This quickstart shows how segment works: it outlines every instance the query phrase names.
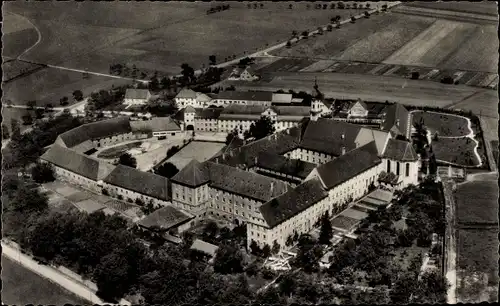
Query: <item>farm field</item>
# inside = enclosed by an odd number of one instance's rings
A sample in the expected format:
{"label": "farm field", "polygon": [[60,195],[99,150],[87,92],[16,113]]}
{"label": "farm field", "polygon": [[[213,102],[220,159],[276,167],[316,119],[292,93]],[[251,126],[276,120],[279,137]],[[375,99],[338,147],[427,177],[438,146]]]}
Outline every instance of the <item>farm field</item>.
{"label": "farm field", "polygon": [[89,304],[87,302],[74,295],[57,285],[44,278],[2,255],[2,292],[1,296],[3,305],[25,305],[29,304],[52,305],[62,305],[66,304],[81,305]]}
{"label": "farm field", "polygon": [[38,39],[38,34],[33,25],[24,17],[10,13],[5,13],[1,16],[3,17],[2,28],[2,58],[15,58],[22,54],[24,51],[36,43]]}
{"label": "farm field", "polygon": [[467,119],[464,117],[453,115],[440,113],[419,111],[413,111],[412,114],[412,120],[413,124],[420,122],[420,120],[423,120],[424,125],[431,133],[433,135],[437,132],[439,136],[450,137],[467,136],[470,132]]}
{"label": "farm field", "polygon": [[462,12],[474,13],[495,16],[497,16],[497,7],[495,2],[481,1],[483,2],[463,2],[459,3],[451,2],[435,2],[413,1],[415,2],[405,3],[405,6],[415,7],[428,8],[439,10],[444,10]]}
{"label": "farm field", "polygon": [[[291,31],[315,30],[317,26],[327,24],[333,14],[345,17],[353,13],[348,10],[339,10],[306,8],[306,3],[293,3],[293,9],[288,9],[288,3],[265,2],[264,8],[247,8],[247,3],[230,3],[232,9],[207,15],[206,10],[215,5],[208,3],[137,3],[121,2],[106,3],[82,2],[71,6],[65,3],[53,3],[41,7],[41,3],[6,3],[5,10],[25,15],[39,28],[42,38],[41,42],[23,57],[41,63],[47,63],[99,72],[108,72],[109,64],[115,62],[134,64],[140,69],[148,69],[177,74],[180,70],[180,65],[185,62],[197,69],[203,64],[208,64],[208,55],[215,54],[219,62],[228,57],[254,52],[263,47],[290,39]],[[275,27],[277,21],[281,27]]]}
{"label": "farm field", "polygon": [[498,223],[498,198],[499,190],[497,180],[493,180],[489,181],[473,181],[458,185],[455,194],[455,199],[457,207],[457,217],[459,223]]}
{"label": "farm field", "polygon": [[29,73],[39,69],[41,69],[45,66],[30,63],[18,60],[9,60],[2,63],[3,77],[3,82],[7,82],[12,79],[21,75]]}
{"label": "farm field", "polygon": [[201,162],[205,161],[209,159],[219,152],[225,145],[224,143],[213,142],[209,142],[193,141],[186,146],[173,156],[166,161],[170,162],[176,166],[180,170],[185,166],[193,159]]}
{"label": "farm field", "polygon": [[82,73],[52,68],[45,68],[36,72],[3,85],[4,99],[8,99],[14,104],[25,104],[30,100],[36,100],[39,107],[51,103],[54,107],[59,106],[59,100],[64,96],[68,97],[70,103],[75,103],[72,97],[73,90],[81,90],[85,97],[94,91],[109,88],[113,85],[117,86],[130,83],[131,81],[120,79],[111,78],[103,76],[90,75],[88,79],[83,79]]}
{"label": "farm field", "polygon": [[[432,148],[438,161],[448,162],[453,164],[457,164],[463,166],[479,166],[479,161],[477,157],[474,152],[474,148],[476,143],[467,137],[463,138],[440,138],[436,141],[437,140],[432,141]],[[483,160],[483,164],[487,161]]]}
{"label": "farm field", "polygon": [[[481,13],[476,10],[471,10],[470,5],[462,6],[460,2],[454,10],[426,7],[411,5],[400,5],[394,9],[394,12],[398,12],[415,16],[431,16],[436,18],[480,24],[494,24],[498,22],[498,17],[495,15],[485,14]],[[490,12],[495,12],[497,9],[496,4],[491,0],[493,7]],[[482,7],[483,10],[488,8]]]}
{"label": "farm field", "polygon": [[[430,82],[423,80],[410,80],[384,76],[335,73],[280,72],[270,74],[270,81],[262,81],[250,83],[234,81],[224,81],[223,86],[233,85],[239,90],[262,90],[275,91],[281,89],[285,91],[290,90],[311,92],[316,77],[320,89],[327,98],[346,99],[358,99],[383,102],[387,101],[420,106],[426,106],[451,107],[456,103],[465,99],[468,100],[467,107],[477,113],[482,107],[489,108],[493,105],[498,105],[494,90],[480,89],[463,85],[447,85],[435,82]],[[477,93],[483,97],[483,101],[476,101],[472,94]],[[492,92],[483,95],[485,91]]]}

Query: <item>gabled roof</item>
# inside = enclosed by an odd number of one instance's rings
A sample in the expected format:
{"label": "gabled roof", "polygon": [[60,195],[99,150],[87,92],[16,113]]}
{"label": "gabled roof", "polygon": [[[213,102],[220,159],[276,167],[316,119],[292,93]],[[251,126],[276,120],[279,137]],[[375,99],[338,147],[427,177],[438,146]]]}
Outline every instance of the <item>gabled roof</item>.
{"label": "gabled roof", "polygon": [[188,106],[184,108],[184,113],[196,113],[196,112],[195,108],[189,105]]}
{"label": "gabled roof", "polygon": [[367,104],[360,99],[359,98],[356,102],[352,103],[349,109],[350,110],[357,104],[361,105],[365,110],[368,110]]}
{"label": "gabled roof", "polygon": [[385,148],[386,143],[390,137],[390,133],[388,132],[370,128],[361,128],[361,129],[355,141],[358,147],[369,143],[375,141],[377,148],[378,154],[381,155]]}
{"label": "gabled roof", "polygon": [[284,193],[289,185],[279,180],[255,173],[246,171],[222,164],[215,163],[208,161],[204,163],[208,166],[210,179],[210,186],[214,188],[233,193],[262,202],[267,202],[272,198]]}
{"label": "gabled roof", "polygon": [[260,101],[271,102],[272,100],[272,92],[262,91],[222,91],[217,94],[217,99],[232,100],[256,101]]}
{"label": "gabled roof", "polygon": [[211,244],[199,239],[196,239],[193,243],[190,248],[191,250],[195,250],[209,255],[213,257],[215,256],[217,251],[219,247],[215,245]]}
{"label": "gabled roof", "polygon": [[130,124],[133,131],[142,131],[147,130],[152,132],[169,131],[180,131],[181,129],[177,123],[170,117],[155,117],[150,120],[140,121],[131,121]]}
{"label": "gabled roof", "polygon": [[288,93],[273,93],[272,96],[272,102],[275,103],[292,103],[292,98],[293,98],[292,94]]}
{"label": "gabled roof", "polygon": [[279,116],[297,116],[302,117],[309,116],[310,111],[310,107],[304,106],[272,106],[272,107],[278,115]]}
{"label": "gabled roof", "polygon": [[256,166],[265,169],[297,177],[303,179],[305,179],[309,174],[316,166],[315,164],[302,161],[298,159],[290,159],[286,157],[276,154],[267,152],[262,152],[258,154]]}
{"label": "gabled roof", "polygon": [[323,164],[316,168],[320,177],[327,189],[331,189],[369,169],[381,163],[381,160],[378,156],[375,142],[374,141],[349,152],[324,164]]}
{"label": "gabled roof", "polygon": [[70,148],[88,140],[104,138],[120,134],[126,134],[131,132],[130,122],[128,117],[116,117],[82,125],[66,132],[58,136],[67,147]]}
{"label": "gabled roof", "polygon": [[176,208],[171,205],[168,205],[155,211],[148,215],[137,223],[146,228],[153,228],[163,230],[167,230],[171,228],[181,224],[193,218],[194,217]]}
{"label": "gabled roof", "polygon": [[382,157],[395,160],[402,161],[414,161],[418,160],[418,156],[410,142],[401,140],[393,139],[389,139],[386,147],[383,153]]}
{"label": "gabled roof", "polygon": [[183,88],[175,97],[176,98],[187,98],[194,99],[197,97],[196,92],[192,90],[187,88]]}
{"label": "gabled roof", "polygon": [[197,91],[196,96],[196,100],[199,102],[209,102],[213,99],[207,95],[203,93],[198,93]]}
{"label": "gabled roof", "polygon": [[125,99],[148,99],[148,98],[150,94],[149,90],[145,89],[127,89],[125,95]]}
{"label": "gabled roof", "polygon": [[225,107],[222,112],[222,115],[229,114],[262,114],[267,108],[266,106],[262,105],[247,105],[233,104]]}
{"label": "gabled roof", "polygon": [[390,131],[395,133],[399,135],[407,136],[408,128],[408,123],[409,113],[407,109],[402,105],[398,103],[394,103],[386,108],[384,120],[382,125],[382,129],[386,131]]}
{"label": "gabled roof", "polygon": [[347,151],[355,149],[356,145],[355,141],[362,127],[358,125],[322,118],[320,118],[316,121],[311,121],[307,127],[300,145],[301,148],[331,155],[338,156],[342,154],[342,146]]}
{"label": "gabled roof", "polygon": [[113,170],[114,166],[110,164],[92,158],[56,144],[53,144],[40,158],[40,159],[51,163],[58,167],[62,168],[95,181],[101,180]]}
{"label": "gabled roof", "polygon": [[251,67],[250,66],[246,67],[243,71],[247,71],[246,72],[253,76],[257,74],[255,70]]}
{"label": "gabled roof", "polygon": [[118,165],[103,181],[109,184],[131,190],[141,194],[164,200],[170,200],[169,191],[169,180],[165,177],[148,172],[144,172],[128,166]]}
{"label": "gabled roof", "polygon": [[292,189],[290,189],[285,193],[260,206],[259,209],[269,227],[273,227],[290,218],[318,202],[327,197],[328,193],[323,187],[321,183],[317,178],[314,178],[306,181]]}
{"label": "gabled roof", "polygon": [[209,182],[209,177],[208,168],[203,164],[194,159],[193,159],[173,177],[171,179],[172,182],[177,183],[191,187],[197,187]]}
{"label": "gabled roof", "polygon": [[196,108],[195,111],[195,117],[203,119],[215,119],[219,118],[220,115],[224,109],[222,108]]}

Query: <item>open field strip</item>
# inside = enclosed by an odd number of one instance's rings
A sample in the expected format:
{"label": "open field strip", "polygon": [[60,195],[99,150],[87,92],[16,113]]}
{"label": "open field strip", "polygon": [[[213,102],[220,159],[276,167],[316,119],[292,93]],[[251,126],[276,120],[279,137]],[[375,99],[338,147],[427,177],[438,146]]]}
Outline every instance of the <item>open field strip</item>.
{"label": "open field strip", "polygon": [[494,81],[498,76],[497,74],[488,74],[477,86],[484,87],[488,85]]}
{"label": "open field strip", "polygon": [[326,69],[335,63],[335,61],[331,60],[321,60],[317,61],[311,65],[299,71],[302,72],[313,72],[322,71]]}
{"label": "open field strip", "polygon": [[460,69],[472,71],[482,71],[494,73],[498,73],[498,53],[499,45],[497,29],[496,25],[476,26],[474,32],[463,42],[459,49],[443,62],[439,64],[440,67],[444,67],[452,69]]}
{"label": "open field strip", "polygon": [[480,1],[476,2],[470,1],[457,2],[453,1],[432,1],[416,1],[412,2],[405,3],[405,6],[410,7],[414,7],[427,8],[431,9],[440,10],[472,13],[488,15],[493,16],[497,16],[497,5],[495,1]]}
{"label": "open field strip", "polygon": [[[408,16],[404,19],[397,19],[391,24],[382,28],[366,37],[351,44],[348,48],[334,58],[342,60],[367,61],[372,62],[381,62],[404,45],[409,41],[427,28],[435,20],[431,18],[425,18]],[[372,17],[377,19],[377,16]]]}
{"label": "open field strip", "polygon": [[429,27],[393,54],[383,61],[385,63],[392,64],[396,64],[425,65],[420,62],[421,58],[430,50],[436,46],[439,42],[459,26],[459,23],[440,20],[437,20]]}
{"label": "open field strip", "polygon": [[496,24],[498,21],[498,17],[492,15],[478,14],[466,12],[443,10],[427,8],[406,6],[407,5],[402,5],[395,9],[395,12],[415,16],[425,16],[444,19],[467,22],[472,22],[482,24]]}

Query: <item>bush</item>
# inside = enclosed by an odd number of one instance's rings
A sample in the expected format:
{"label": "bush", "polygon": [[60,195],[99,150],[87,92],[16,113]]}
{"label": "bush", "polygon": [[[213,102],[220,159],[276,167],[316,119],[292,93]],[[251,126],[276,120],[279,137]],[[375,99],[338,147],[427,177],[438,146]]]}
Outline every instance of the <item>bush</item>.
{"label": "bush", "polygon": [[133,200],[131,198],[127,198],[127,202],[132,203],[133,203]]}
{"label": "bush", "polygon": [[441,79],[441,83],[446,84],[452,84],[454,83],[454,79],[450,76],[446,76]]}
{"label": "bush", "polygon": [[275,272],[268,268],[265,268],[262,272],[262,277],[267,280],[269,280],[275,277]]}
{"label": "bush", "polygon": [[414,80],[418,80],[420,76],[420,73],[417,71],[415,71],[411,73],[411,79]]}
{"label": "bush", "polygon": [[107,189],[105,188],[103,188],[101,192],[102,192],[103,195],[109,196],[109,193]]}
{"label": "bush", "polygon": [[123,196],[119,194],[118,196],[117,194],[117,198],[120,200],[123,200]]}

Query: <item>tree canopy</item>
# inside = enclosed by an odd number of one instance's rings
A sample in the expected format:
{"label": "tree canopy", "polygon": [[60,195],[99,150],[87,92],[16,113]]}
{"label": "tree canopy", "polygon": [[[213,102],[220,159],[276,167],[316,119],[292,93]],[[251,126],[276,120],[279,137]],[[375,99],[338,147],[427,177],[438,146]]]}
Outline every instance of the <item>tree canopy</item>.
{"label": "tree canopy", "polygon": [[249,130],[245,133],[245,138],[247,139],[253,137],[256,139],[260,139],[272,134],[275,132],[275,128],[273,123],[269,117],[267,116],[262,116],[260,119],[255,122],[253,122],[250,126]]}
{"label": "tree canopy", "polygon": [[158,168],[155,172],[156,174],[169,178],[171,178],[176,175],[179,171],[179,170],[175,165],[170,162],[166,162]]}
{"label": "tree canopy", "polygon": [[39,183],[43,183],[50,182],[55,180],[54,171],[52,165],[48,163],[40,163],[40,162],[35,164],[35,165],[31,170],[32,177],[35,182]]}
{"label": "tree canopy", "polygon": [[129,153],[123,153],[119,158],[119,164],[127,166],[134,168],[136,168],[137,164],[136,159]]}

